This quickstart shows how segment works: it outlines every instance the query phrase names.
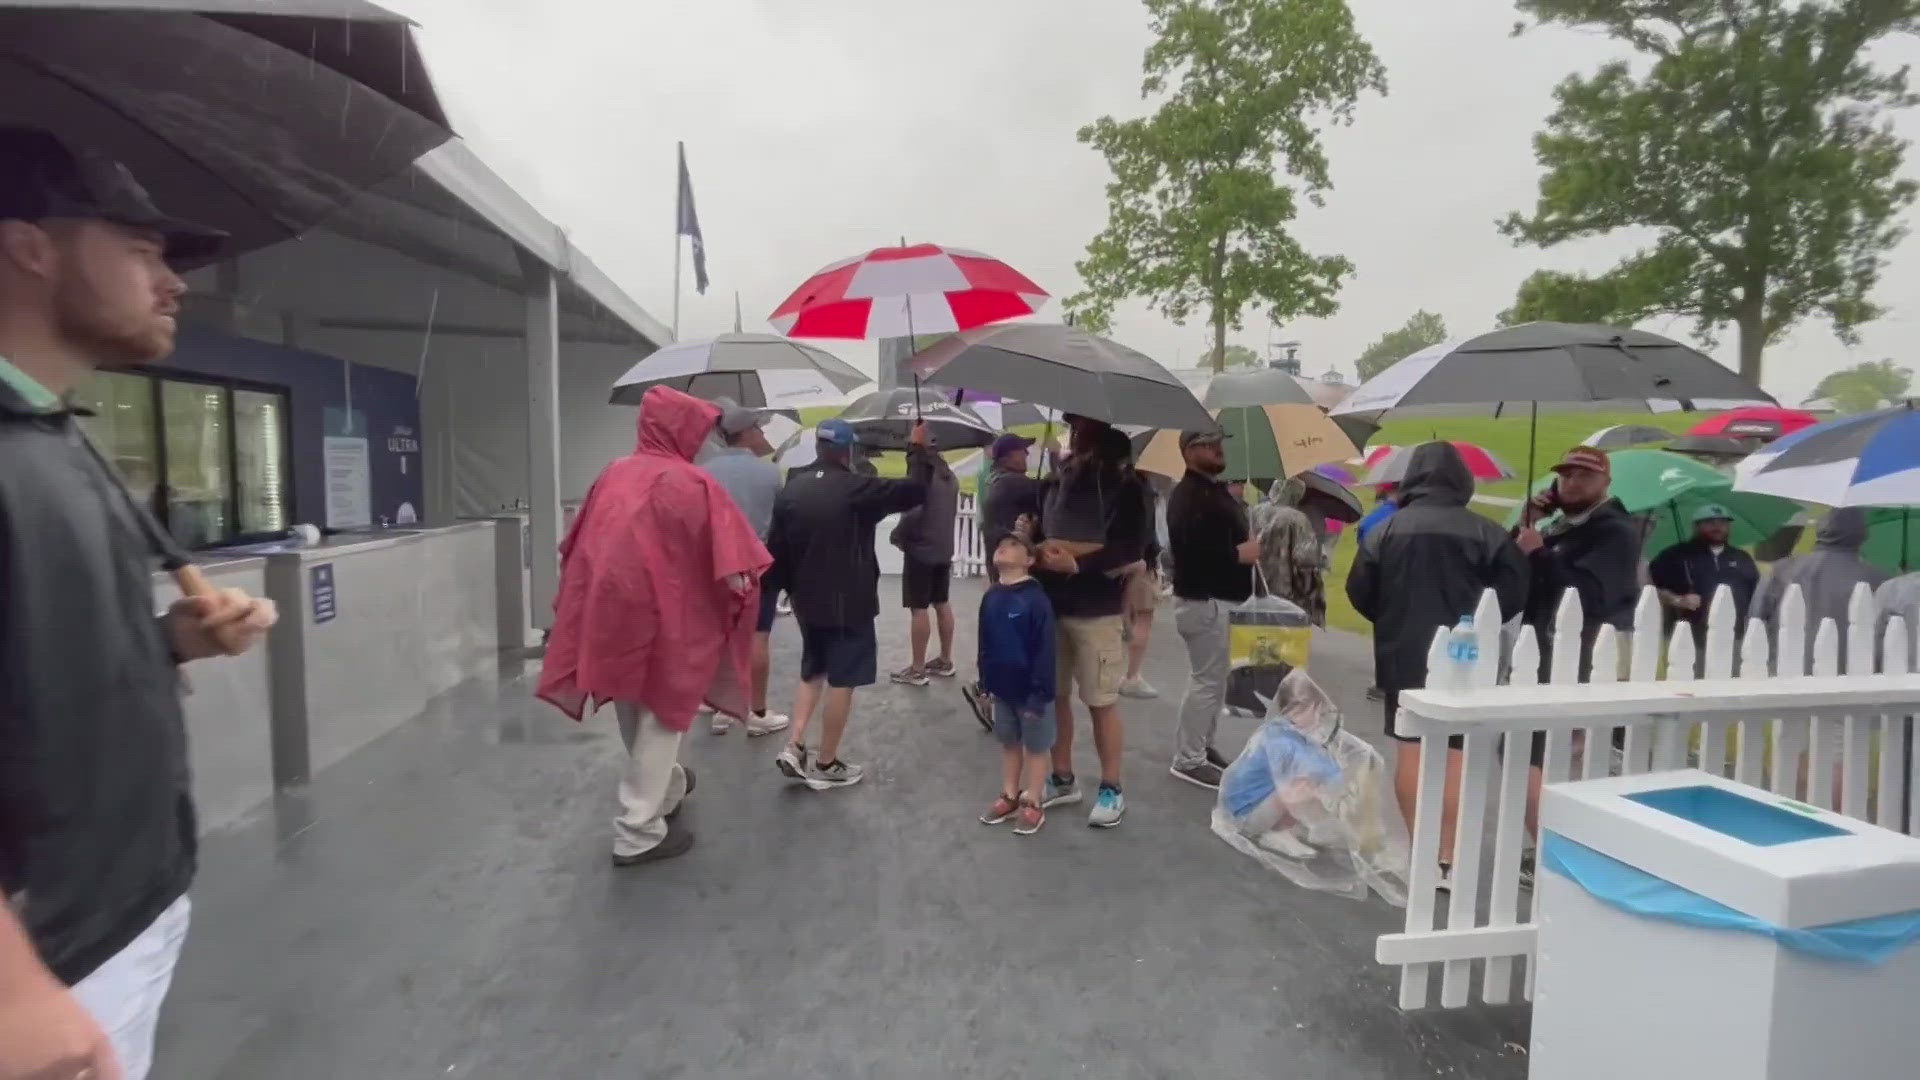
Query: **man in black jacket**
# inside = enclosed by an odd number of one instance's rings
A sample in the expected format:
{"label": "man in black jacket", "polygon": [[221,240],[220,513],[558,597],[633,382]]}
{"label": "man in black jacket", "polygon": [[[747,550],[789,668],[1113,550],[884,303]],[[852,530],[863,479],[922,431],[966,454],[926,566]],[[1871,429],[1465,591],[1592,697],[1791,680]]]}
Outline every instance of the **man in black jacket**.
{"label": "man in black jacket", "polygon": [[197,846],[177,664],[250,648],[275,620],[273,605],[233,591],[178,601],[156,619],[150,575],[155,529],[85,439],[68,396],[102,366],[150,363],[172,352],[182,282],[169,260],[211,253],[220,235],[162,216],[124,167],[96,155],[73,151],[44,131],[0,127],[0,1079],[146,1076],[156,1022],[186,930]]}
{"label": "man in black jacket", "polygon": [[1545,681],[1550,670],[1555,616],[1567,588],[1577,589],[1583,614],[1580,679],[1590,678],[1593,646],[1601,626],[1611,624],[1621,631],[1619,658],[1629,655],[1628,640],[1638,593],[1639,535],[1621,501],[1610,497],[1610,463],[1605,453],[1591,446],[1575,446],[1554,467],[1556,482],[1529,503],[1529,515],[1558,512],[1561,516],[1541,531],[1528,524],[1515,537],[1530,566],[1531,580],[1525,622],[1535,627],[1540,646],[1541,678]]}
{"label": "man in black jacket", "polygon": [[1691,626],[1698,652],[1698,670],[1704,671],[1706,630],[1709,610],[1720,585],[1727,585],[1733,603],[1736,633],[1744,633],[1751,603],[1761,577],[1752,555],[1730,544],[1731,512],[1722,506],[1711,504],[1699,507],[1692,516],[1694,537],[1665,548],[1649,565],[1649,577],[1672,621]]}
{"label": "man in black jacket", "polygon": [[[1399,493],[1399,510],[1373,529],[1362,543],[1347,582],[1347,596],[1357,611],[1374,624],[1376,683],[1385,693],[1386,734],[1398,741],[1395,784],[1397,799],[1406,821],[1413,822],[1418,788],[1419,739],[1396,730],[1400,691],[1425,687],[1427,655],[1437,629],[1454,625],[1463,616],[1473,613],[1485,589],[1494,589],[1504,620],[1523,612],[1528,592],[1528,567],[1518,548],[1497,525],[1468,508],[1474,481],[1458,451],[1448,442],[1431,442],[1415,448]],[[1449,753],[1449,779],[1442,818],[1441,862],[1451,865],[1461,756],[1456,748]]]}
{"label": "man in black jacket", "polygon": [[[924,502],[934,467],[925,424],[915,424],[906,480],[856,474],[851,467],[856,440],[852,426],[836,418],[817,426],[817,462],[791,478],[777,498],[766,543],[775,563],[762,587],[783,589],[790,595],[802,638],[801,667],[788,743],[775,759],[780,772],[817,790],[853,785],[863,778],[864,768],[839,758],[839,745],[849,719],[854,689],[875,682],[877,667],[878,564],[874,549],[875,527],[887,515],[909,511]],[[825,697],[824,726],[817,752],[810,755],[803,738],[816,705]]]}
{"label": "man in black jacket", "polygon": [[1229,670],[1228,607],[1246,601],[1253,593],[1253,566],[1261,556],[1259,541],[1251,539],[1246,505],[1220,478],[1226,464],[1222,433],[1189,431],[1179,437],[1187,470],[1169,497],[1167,511],[1169,546],[1172,557],[1176,628],[1186,646],[1190,661],[1190,680],[1182,705],[1170,773],[1179,779],[1217,791],[1227,762],[1212,746],[1224,700]]}

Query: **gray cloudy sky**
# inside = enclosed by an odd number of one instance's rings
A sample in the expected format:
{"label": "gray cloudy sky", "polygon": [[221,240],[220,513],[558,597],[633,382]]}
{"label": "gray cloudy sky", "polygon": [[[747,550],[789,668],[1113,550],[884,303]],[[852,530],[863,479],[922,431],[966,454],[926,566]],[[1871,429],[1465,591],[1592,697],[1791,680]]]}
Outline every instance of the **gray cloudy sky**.
{"label": "gray cloudy sky", "polygon": [[[1079,289],[1073,264],[1104,221],[1104,162],[1073,139],[1077,126],[1104,113],[1138,113],[1139,59],[1148,39],[1143,8],[1132,0],[974,0],[962,6],[919,0],[382,0],[418,20],[429,62],[458,127],[480,153],[663,322],[671,316],[675,140],[686,141],[713,287],[682,299],[683,337],[730,330],[736,289],[751,330],[797,283],[824,263],[905,237],[978,249],[1005,259],[1061,298]],[[1636,243],[1622,236],[1546,251],[1513,247],[1492,228],[1499,215],[1531,206],[1537,176],[1528,139],[1548,111],[1554,82],[1620,54],[1611,41],[1567,32],[1508,37],[1516,15],[1503,0],[1352,0],[1358,23],[1388,68],[1389,96],[1362,101],[1354,126],[1328,134],[1335,186],[1324,209],[1306,209],[1296,229],[1311,249],[1343,253],[1358,265],[1335,317],[1288,325],[1279,337],[1301,341],[1309,374],[1334,365],[1351,374],[1354,355],[1419,307],[1440,311],[1455,334],[1487,330],[1525,275],[1538,267],[1600,270]],[[1906,364],[1920,278],[1920,247],[1911,242],[1897,254],[1878,295],[1891,312],[1850,351],[1823,326],[1807,325],[1768,354],[1768,389],[1794,403],[1831,369],[1889,355]],[[1139,304],[1117,312],[1115,336],[1174,366],[1192,366],[1206,343],[1201,325],[1175,326]],[[871,371],[873,346],[847,343],[835,351]],[[1249,325],[1236,340],[1259,349],[1270,339],[1266,325]],[[1920,46],[1883,49],[1886,62],[1920,60]],[[1920,115],[1901,122],[1909,138],[1920,134]],[[1649,327],[1680,335],[1684,322]],[[1733,358],[1731,333],[1717,355]]]}

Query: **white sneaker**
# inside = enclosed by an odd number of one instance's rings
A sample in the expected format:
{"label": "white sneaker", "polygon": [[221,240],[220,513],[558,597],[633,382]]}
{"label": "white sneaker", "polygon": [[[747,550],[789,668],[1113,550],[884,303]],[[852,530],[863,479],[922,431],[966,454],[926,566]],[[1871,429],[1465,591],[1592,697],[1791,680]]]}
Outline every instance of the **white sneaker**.
{"label": "white sneaker", "polygon": [[1288,858],[1301,861],[1308,861],[1317,857],[1319,851],[1295,835],[1290,830],[1276,829],[1261,835],[1256,841],[1257,846]]}
{"label": "white sneaker", "polygon": [[788,744],[776,755],[775,762],[777,769],[790,780],[805,781],[810,754],[805,747]]}
{"label": "white sneaker", "polygon": [[724,735],[728,733],[734,721],[732,717],[720,712],[703,709],[700,711],[709,717],[711,733],[715,735]]}
{"label": "white sneaker", "polygon": [[748,736],[756,737],[771,734],[787,729],[791,724],[790,716],[770,711],[758,716],[749,715],[745,723],[746,732]]}
{"label": "white sneaker", "polygon": [[1145,700],[1157,699],[1160,695],[1159,691],[1146,682],[1143,678],[1136,677],[1123,680],[1117,693],[1130,698]]}
{"label": "white sneaker", "polygon": [[851,786],[860,782],[864,775],[864,767],[841,760],[837,760],[824,766],[816,760],[808,763],[803,781],[813,790],[820,791]]}

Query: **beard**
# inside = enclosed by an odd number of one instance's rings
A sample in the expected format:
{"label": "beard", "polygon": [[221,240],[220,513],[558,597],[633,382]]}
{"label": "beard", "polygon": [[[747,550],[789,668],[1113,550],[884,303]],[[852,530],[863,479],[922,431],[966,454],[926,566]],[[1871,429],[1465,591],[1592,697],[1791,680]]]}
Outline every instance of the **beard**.
{"label": "beard", "polygon": [[164,359],[174,350],[175,326],[173,320],[154,311],[150,299],[137,304],[109,303],[103,292],[80,275],[68,275],[56,288],[53,298],[55,327],[64,339],[96,366],[117,366],[147,364]]}

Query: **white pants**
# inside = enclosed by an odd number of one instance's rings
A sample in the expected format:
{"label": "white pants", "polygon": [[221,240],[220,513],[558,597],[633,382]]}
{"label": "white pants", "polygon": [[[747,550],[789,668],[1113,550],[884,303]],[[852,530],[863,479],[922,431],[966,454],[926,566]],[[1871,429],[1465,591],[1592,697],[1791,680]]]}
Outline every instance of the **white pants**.
{"label": "white pants", "polygon": [[626,703],[616,703],[616,714],[628,761],[618,790],[621,812],[615,820],[614,854],[625,858],[640,854],[657,846],[667,835],[666,815],[678,807],[686,792],[685,770],[676,761],[683,733],[666,729],[648,710]]}
{"label": "white pants", "polygon": [[108,1035],[124,1072],[125,1080],[145,1080],[151,1068],[157,1020],[188,930],[191,903],[183,896],[167,908],[152,924],[122,950],[72,988],[76,998]]}

